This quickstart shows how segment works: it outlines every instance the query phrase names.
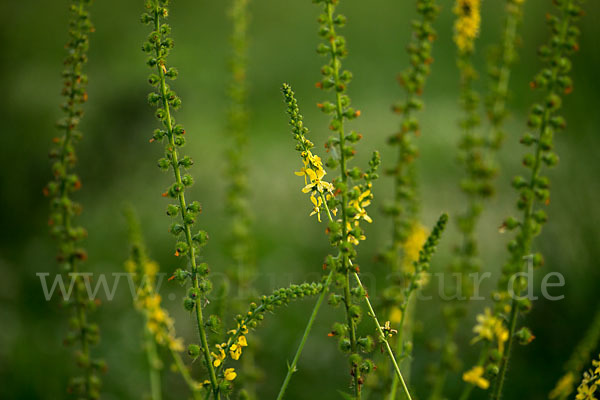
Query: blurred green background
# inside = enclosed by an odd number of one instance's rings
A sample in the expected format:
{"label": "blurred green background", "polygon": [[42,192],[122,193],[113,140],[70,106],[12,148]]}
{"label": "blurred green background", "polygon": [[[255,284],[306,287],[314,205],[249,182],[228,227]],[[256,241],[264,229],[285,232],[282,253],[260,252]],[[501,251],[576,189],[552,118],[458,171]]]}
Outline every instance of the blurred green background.
{"label": "blurred green background", "polygon": [[[0,399],[63,399],[67,379],[74,372],[71,350],[62,346],[67,316],[57,301],[45,302],[36,272],[56,273],[55,250],[46,225],[48,206],[41,190],[51,175],[47,154],[60,112],[61,67],[66,39],[67,1],[4,1],[0,18],[0,68],[2,143],[0,151]],[[172,179],[155,168],[163,150],[147,141],[156,124],[146,100],[148,70],[140,48],[148,29],[138,22],[144,1],[102,1],[95,2],[91,10],[97,33],[92,34],[89,58],[89,98],[82,127],[85,136],[78,149],[83,190],[76,195],[85,208],[79,222],[88,229],[89,271],[120,272],[128,251],[122,205],[130,201],[138,209],[152,255],[167,273],[176,268],[162,191]],[[318,8],[309,1],[253,1],[251,7],[249,80],[251,85],[250,171],[259,271],[255,284],[262,291],[320,276],[322,259],[330,251],[321,225],[308,216],[310,204],[300,189],[302,181],[292,173],[300,166],[290,135],[279,88],[283,81],[292,84],[318,149],[328,136],[326,117],[314,105],[325,97],[315,86],[323,60],[315,54]],[[564,112],[570,127],[555,139],[561,162],[549,175],[553,183],[549,222],[534,246],[546,256],[546,266],[536,277],[536,294],[542,273],[556,270],[565,276],[566,286],[556,292],[566,295],[563,301],[536,301],[527,321],[537,338],[529,347],[517,346],[510,368],[506,399],[545,399],[598,306],[600,209],[597,205],[600,191],[598,146],[600,69],[600,2],[588,1],[582,26],[581,51],[574,57],[574,93],[565,100]],[[187,127],[189,145],[184,150],[197,160],[192,172],[197,181],[189,196],[202,202],[205,210],[199,222],[212,236],[205,256],[217,273],[227,264],[223,252],[227,216],[223,209],[226,94],[229,23],[225,14],[230,1],[204,2],[177,0],[172,7],[170,20],[176,45],[170,61],[181,73],[174,86],[184,101],[177,119]],[[372,150],[380,149],[385,167],[393,161],[385,138],[398,127],[398,118],[390,112],[390,105],[404,95],[394,78],[408,63],[405,52],[414,2],[344,0],[338,9],[349,18],[345,33],[350,52],[345,64],[355,75],[348,94],[363,115],[351,125],[365,136],[358,148],[357,165],[364,165]],[[442,210],[455,216],[464,202],[457,185],[462,173],[456,161],[458,84],[452,39],[452,2],[443,0],[432,74],[426,88],[418,164],[422,196],[423,222],[429,227]],[[515,192],[509,186],[510,178],[521,170],[519,136],[523,133],[528,107],[537,97],[527,84],[540,66],[535,49],[548,38],[544,15],[552,8],[550,0],[528,0],[525,7],[522,44],[511,84],[509,136],[500,154],[502,170],[497,182],[498,194],[485,210],[479,229],[483,261],[493,276],[483,287],[486,294],[494,287],[508,237],[497,232],[503,217],[514,213]],[[104,399],[140,399],[148,390],[140,317],[132,308],[128,289],[123,284],[112,302],[105,302],[94,317],[101,325],[102,342],[93,352],[105,358],[110,366],[104,378]],[[290,386],[288,399],[334,399],[349,383],[345,361],[326,334],[342,311],[324,307]],[[260,387],[260,398],[274,398],[314,301],[306,299],[269,316],[258,332],[249,335],[250,344],[260,346],[257,362],[268,373]],[[373,293],[383,286],[384,267],[371,261],[389,239],[390,226],[378,209],[390,193],[391,179],[383,178],[375,184],[375,200],[369,212],[375,220],[360,248],[361,266]],[[418,312],[422,325],[416,336],[412,385],[422,397],[429,392],[423,370],[436,355],[427,350],[427,343],[439,336],[441,323],[440,304],[436,300],[419,303]],[[483,22],[476,63],[484,71],[486,46],[498,42],[503,18],[502,1],[486,0],[483,5]],[[163,285],[163,294],[178,293],[177,301],[164,300],[177,321],[177,332],[194,341],[192,318],[179,306],[184,291],[172,283]],[[470,315],[461,329],[460,346],[467,366],[474,362],[478,348],[469,344],[474,317]],[[451,246],[458,240],[453,225],[444,237],[432,268],[439,271],[448,264]],[[182,398],[187,391],[178,377],[169,373],[164,378],[170,399]],[[448,394],[453,398],[460,379],[455,375]],[[473,303],[472,312],[482,312],[485,302]],[[364,321],[365,329],[372,330],[371,321]],[[484,73],[479,88],[486,89]],[[486,398],[480,390],[474,398]]]}

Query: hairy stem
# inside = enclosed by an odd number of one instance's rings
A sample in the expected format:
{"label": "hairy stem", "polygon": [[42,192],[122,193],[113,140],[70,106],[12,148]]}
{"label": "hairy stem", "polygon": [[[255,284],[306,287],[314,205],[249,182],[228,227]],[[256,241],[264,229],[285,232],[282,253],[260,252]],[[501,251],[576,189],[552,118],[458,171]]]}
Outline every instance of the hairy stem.
{"label": "hairy stem", "polygon": [[[400,369],[395,356],[391,347],[385,336],[374,310],[367,294],[364,298],[366,303],[369,310],[370,315],[373,319],[376,325],[381,340],[385,345],[387,353],[394,367],[397,379],[399,380],[405,395],[408,400],[412,400],[411,396]],[[356,280],[358,285],[366,292],[366,290],[363,285],[359,277],[358,273],[353,272],[354,277]]]}

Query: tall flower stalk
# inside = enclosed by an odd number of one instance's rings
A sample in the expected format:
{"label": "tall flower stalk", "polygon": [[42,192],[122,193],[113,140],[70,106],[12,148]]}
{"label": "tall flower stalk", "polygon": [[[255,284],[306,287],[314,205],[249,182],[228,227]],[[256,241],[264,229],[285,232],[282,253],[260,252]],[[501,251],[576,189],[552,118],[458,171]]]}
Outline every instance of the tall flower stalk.
{"label": "tall flower stalk", "polygon": [[[247,70],[248,46],[249,0],[233,0],[227,12],[232,25],[232,32],[230,37],[231,53],[229,62],[230,80],[227,92],[230,102],[227,118],[227,134],[229,142],[225,157],[227,162],[226,171],[227,188],[225,206],[229,219],[229,236],[225,245],[230,264],[226,272],[231,281],[230,289],[235,295],[234,299],[251,299],[255,295],[249,285],[256,273],[254,246],[251,233],[253,219],[249,203],[249,172],[247,156],[248,142],[248,124],[249,120]],[[244,397],[250,399],[256,398],[254,381],[263,373],[255,364],[254,355],[255,347],[250,347],[245,353],[242,365],[244,376]],[[241,303],[228,301],[232,297],[224,296],[228,307],[242,313]]]}
{"label": "tall flower stalk", "polygon": [[[461,58],[459,65],[464,64],[461,69],[463,94],[462,104],[465,109],[466,118],[460,123],[464,130],[461,146],[461,160],[466,168],[466,177],[461,186],[469,201],[468,211],[459,219],[459,228],[463,235],[462,243],[455,248],[456,259],[449,267],[449,272],[461,274],[454,294],[455,300],[462,301],[470,296],[472,291],[469,281],[469,273],[481,270],[475,233],[484,202],[495,192],[493,179],[497,174],[495,154],[500,148],[505,136],[503,127],[507,114],[506,106],[511,69],[516,57],[515,49],[518,39],[518,26],[521,18],[523,0],[506,0],[506,17],[502,34],[501,44],[493,50],[493,55],[489,61],[489,94],[486,100],[487,115],[489,124],[487,135],[479,136],[475,131],[477,101],[469,108],[469,97],[476,98],[477,94],[470,89],[469,72],[462,69],[471,69],[470,54],[462,54],[474,50],[474,44],[466,44],[470,35],[465,26],[474,27],[479,18],[471,15],[471,25],[460,21],[468,18],[467,10],[472,13],[478,11],[478,6],[458,2],[455,11],[459,18],[455,26],[455,39]],[[465,307],[455,302],[446,307],[444,312],[446,332],[442,346],[440,363],[433,369],[435,374],[433,388],[430,399],[434,400],[441,398],[447,376],[451,371],[458,369],[460,362],[455,341],[456,331],[462,318],[466,313]],[[466,36],[461,39],[460,34]]]}
{"label": "tall flower stalk", "polygon": [[229,12],[229,16],[232,23],[232,33],[230,39],[232,52],[229,64],[231,76],[228,92],[230,102],[227,120],[228,120],[227,132],[230,140],[230,144],[226,152],[228,185],[226,197],[226,210],[230,217],[230,236],[228,240],[228,253],[232,263],[232,277],[240,290],[249,281],[255,272],[250,231],[252,219],[248,202],[249,191],[248,184],[248,169],[246,157],[248,142],[248,110],[247,99],[248,95],[247,78],[247,49],[248,43],[247,34],[249,18],[248,11],[249,0],[233,0]]}
{"label": "tall flower stalk", "polygon": [[[426,80],[430,72],[430,66],[433,61],[432,54],[432,45],[436,35],[433,25],[439,12],[439,8],[434,0],[416,0],[416,8],[420,18],[412,22],[411,40],[407,48],[410,64],[399,76],[399,82],[405,92],[405,100],[394,105],[392,110],[401,116],[400,129],[388,139],[388,143],[396,149],[397,157],[394,166],[385,172],[393,177],[394,199],[384,207],[384,213],[392,218],[392,240],[383,257],[395,277],[394,284],[387,288],[383,300],[390,310],[390,318],[393,324],[399,323],[400,334],[397,340],[396,351],[402,359],[405,355],[405,331],[410,334],[411,325],[408,320],[409,307],[403,312],[395,305],[402,302],[402,296],[408,276],[412,273],[413,262],[418,260],[418,252],[426,236],[424,230],[418,221],[419,202],[417,192],[417,183],[415,178],[414,161],[419,152],[413,137],[420,136],[420,125],[415,113],[423,108],[423,103],[420,97],[423,92]],[[399,380],[394,374],[390,395],[390,399],[395,399]]]}
{"label": "tall flower stalk", "polygon": [[162,129],[155,130],[151,140],[165,145],[165,156],[159,160],[158,165],[162,170],[171,170],[176,181],[163,193],[163,197],[168,197],[176,201],[167,207],[167,214],[180,220],[171,225],[170,232],[178,238],[175,248],[175,257],[186,258],[186,268],[176,271],[175,276],[181,282],[188,282],[191,286],[184,304],[187,310],[195,313],[198,332],[200,340],[200,348],[208,374],[212,395],[215,400],[220,399],[220,388],[209,346],[203,312],[206,297],[212,287],[212,283],[207,277],[210,268],[204,263],[198,264],[198,254],[202,246],[206,244],[208,235],[203,230],[193,234],[192,229],[201,210],[200,202],[195,201],[188,204],[185,197],[185,190],[194,183],[191,175],[184,173],[184,170],[191,167],[194,161],[188,156],[180,156],[179,150],[185,143],[185,130],[181,125],[177,124],[171,114],[172,109],[177,109],[181,104],[181,100],[167,83],[167,79],[176,79],[177,70],[167,65],[167,57],[174,44],[173,39],[169,37],[170,27],[164,21],[168,16],[168,0],[147,0],[146,5],[147,12],[142,15],[142,22],[152,26],[152,31],[142,48],[148,55],[148,65],[157,71],[149,76],[149,83],[157,89],[148,96],[149,102],[157,107],[156,118],[162,123]]}
{"label": "tall flower stalk", "polygon": [[[295,174],[305,177],[305,186],[302,191],[309,194],[313,208],[310,215],[316,215],[319,222],[321,221],[321,212],[325,213],[329,222],[327,232],[330,236],[331,243],[339,249],[337,257],[329,255],[323,267],[329,267],[330,271],[325,280],[322,292],[312,312],[303,336],[279,393],[278,400],[282,399],[292,376],[315,319],[333,278],[342,288],[342,294],[332,293],[329,299],[330,304],[337,305],[343,301],[346,272],[341,265],[345,250],[339,246],[343,240],[340,219],[333,219],[337,215],[339,202],[335,201],[334,192],[338,179],[331,184],[322,178],[326,175],[321,158],[313,153],[313,143],[305,137],[309,130],[304,124],[294,94],[288,84],[284,84],[283,91],[287,105],[294,138],[297,142],[296,149],[300,154],[304,167]],[[382,327],[376,316],[365,289],[360,280],[358,267],[354,265],[350,256],[348,260],[353,280],[358,285],[352,289],[351,296],[365,300],[369,310],[369,314],[376,324],[379,339],[386,349],[404,389],[406,396],[410,399],[411,397],[387,338],[393,334],[388,322]],[[363,360],[359,354],[352,352],[349,324],[336,323],[328,336],[339,337],[339,346],[342,351],[350,354],[351,377],[355,378],[355,370],[361,373],[359,385],[363,383],[365,375],[375,368],[371,360]],[[376,173],[379,163],[379,155],[375,153],[369,164],[370,168],[363,177],[368,181],[377,177]],[[374,341],[368,336],[357,339],[357,346],[361,351],[368,352],[372,351]],[[366,194],[358,194],[356,202],[351,205],[354,207],[367,207]],[[350,309],[352,321],[357,320],[361,317],[361,309],[354,303]],[[361,398],[360,386],[354,386],[354,398]],[[363,209],[357,212],[364,218],[368,217]],[[356,244],[352,239],[347,241]]]}
{"label": "tall flower stalk", "polygon": [[540,56],[545,65],[531,83],[531,88],[544,90],[543,101],[532,106],[528,120],[529,131],[521,139],[521,144],[533,149],[523,157],[523,164],[530,172],[529,179],[518,175],[514,178],[512,184],[519,194],[517,205],[522,214],[521,218],[508,217],[500,230],[517,230],[516,237],[507,245],[510,255],[508,262],[504,265],[494,298],[496,302],[493,313],[488,309],[484,315],[478,316],[479,325],[474,329],[478,335],[475,339],[484,341],[484,347],[477,365],[462,377],[468,382],[461,396],[461,400],[467,399],[474,385],[487,389],[490,380],[494,381],[491,398],[497,400],[501,398],[511,351],[515,339],[525,346],[535,338],[527,326],[517,330],[517,321],[520,314],[525,313],[532,307],[529,299],[520,296],[527,284],[524,278],[512,279],[518,272],[522,272],[525,264],[539,267],[544,264],[541,253],[531,254],[534,238],[541,233],[541,228],[548,218],[546,213],[541,206],[548,204],[550,199],[549,179],[542,175],[543,166],[551,167],[557,165],[558,157],[553,150],[553,134],[567,127],[564,118],[558,115],[563,96],[572,91],[572,81],[568,74],[571,67],[570,57],[578,48],[577,38],[579,31],[573,24],[582,12],[577,0],[562,0],[554,2],[560,12],[560,17],[546,15],[551,33],[550,41],[539,49]]}
{"label": "tall flower stalk", "polygon": [[69,39],[66,45],[67,53],[62,74],[64,80],[62,94],[66,101],[60,106],[65,116],[56,123],[62,135],[53,139],[55,146],[50,152],[50,157],[53,161],[52,168],[53,178],[44,189],[44,194],[50,198],[50,216],[48,221],[52,234],[58,242],[58,252],[57,259],[63,272],[71,275],[74,282],[74,295],[66,301],[72,311],[69,333],[64,343],[79,346],[75,356],[83,376],[71,378],[68,390],[83,399],[99,399],[101,382],[97,372],[106,368],[105,363],[92,357],[91,349],[99,340],[99,331],[97,325],[89,321],[89,314],[94,311],[97,305],[94,301],[88,298],[85,277],[81,275],[81,263],[87,259],[87,253],[79,243],[88,235],[84,228],[76,225],[74,218],[81,213],[81,206],[72,199],[72,195],[81,188],[81,182],[74,170],[77,160],[75,146],[82,136],[78,129],[83,113],[83,104],[88,100],[87,87],[88,78],[84,71],[89,44],[89,33],[94,31],[89,15],[90,0],[72,0],[70,6]]}
{"label": "tall flower stalk", "polygon": [[[503,225],[508,229],[517,229],[516,237],[508,245],[510,258],[503,268],[503,277],[500,282],[500,291],[507,286],[513,274],[522,271],[524,258],[530,255],[534,238],[540,234],[542,226],[548,220],[547,213],[539,206],[548,204],[550,200],[549,179],[541,174],[543,166],[552,167],[558,163],[558,156],[553,150],[553,135],[566,127],[565,119],[558,114],[562,101],[562,97],[572,92],[573,84],[568,74],[571,68],[570,56],[579,49],[578,40],[579,30],[574,24],[582,12],[577,0],[554,0],[561,16],[547,16],[551,37],[547,45],[541,47],[539,53],[545,65],[532,82],[532,88],[544,91],[543,101],[533,106],[530,113],[528,123],[531,132],[524,135],[520,142],[533,149],[532,153],[527,153],[523,159],[523,164],[530,172],[529,180],[518,175],[513,181],[513,185],[519,193],[517,207],[522,213],[522,219],[508,218]],[[509,306],[510,310],[507,327],[509,332],[508,341],[499,361],[499,373],[493,390],[492,399],[497,400],[501,398],[513,342],[516,336],[525,345],[534,337],[525,326],[517,332],[517,322],[519,313],[530,308],[529,302],[517,296],[513,296]],[[505,313],[508,303],[507,296],[498,295],[500,300],[496,309],[497,314]],[[530,257],[534,267],[540,267],[543,263],[543,257],[539,252]],[[517,279],[515,293],[521,295],[527,283],[523,279]]]}
{"label": "tall flower stalk", "polygon": [[152,400],[160,400],[162,396],[161,374],[163,367],[163,363],[159,355],[157,345],[168,349],[173,359],[175,368],[188,386],[193,395],[194,399],[200,399],[200,385],[193,380],[188,369],[183,362],[180,354],[184,349],[183,340],[176,335],[174,321],[162,305],[162,299],[157,290],[157,277],[159,270],[158,264],[150,259],[147,252],[138,218],[132,206],[128,206],[125,211],[129,230],[129,239],[131,247],[130,256],[125,263],[125,270],[129,273],[136,288],[134,302],[135,308],[144,316],[144,347],[148,360],[150,383],[150,393]]}

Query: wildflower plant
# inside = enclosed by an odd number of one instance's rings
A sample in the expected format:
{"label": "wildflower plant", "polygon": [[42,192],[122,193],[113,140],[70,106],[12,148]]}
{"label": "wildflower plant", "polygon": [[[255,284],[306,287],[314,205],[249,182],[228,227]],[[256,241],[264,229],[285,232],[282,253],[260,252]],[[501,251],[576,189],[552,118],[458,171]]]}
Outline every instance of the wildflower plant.
{"label": "wildflower plant", "polygon": [[64,62],[62,94],[66,101],[60,106],[65,116],[56,123],[62,135],[53,139],[54,146],[49,153],[52,164],[53,179],[44,188],[44,194],[50,198],[50,216],[48,222],[51,232],[58,244],[57,260],[63,273],[72,275],[74,281],[74,296],[65,301],[72,311],[72,315],[69,321],[70,330],[65,339],[65,344],[80,346],[75,354],[77,364],[81,369],[81,376],[71,378],[68,391],[83,399],[99,399],[101,382],[98,373],[107,368],[105,362],[92,356],[91,349],[99,340],[99,329],[97,324],[90,322],[90,314],[96,309],[98,304],[87,296],[85,276],[77,274],[81,271],[81,263],[87,259],[87,253],[80,243],[87,237],[87,232],[82,226],[77,226],[74,220],[81,212],[82,206],[72,199],[73,194],[80,189],[82,185],[79,177],[74,171],[77,160],[75,146],[82,139],[82,134],[78,129],[83,113],[83,104],[88,100],[87,87],[88,78],[84,69],[88,59],[89,35],[94,29],[88,12],[92,0],[74,0],[70,2],[69,39],[66,45],[67,55]]}
{"label": "wildflower plant", "polygon": [[[582,12],[578,1],[573,0],[555,1],[560,13],[559,17],[548,14],[547,18],[551,33],[551,37],[547,45],[540,47],[539,54],[545,66],[535,77],[531,84],[532,88],[544,91],[543,101],[532,106],[528,121],[530,131],[522,137],[521,143],[534,151],[523,156],[523,164],[530,172],[529,179],[519,176],[514,178],[512,184],[519,194],[517,208],[523,213],[520,219],[509,217],[503,223],[502,230],[517,230],[515,238],[508,243],[509,259],[503,268],[497,291],[494,295],[496,302],[492,316],[501,320],[508,332],[506,343],[502,350],[486,343],[482,352],[478,365],[485,365],[486,375],[493,380],[492,399],[501,398],[508,363],[513,343],[516,338],[524,345],[529,343],[535,338],[527,326],[517,330],[517,321],[519,314],[528,312],[531,307],[529,299],[520,296],[527,283],[525,279],[516,279],[512,288],[508,287],[511,276],[522,271],[525,258],[529,256],[534,268],[543,266],[543,257],[539,252],[530,256],[534,238],[540,234],[542,226],[548,219],[547,214],[540,206],[548,204],[550,200],[549,179],[542,175],[543,166],[552,167],[558,163],[558,157],[553,150],[553,135],[566,127],[565,119],[558,114],[562,101],[562,97],[572,91],[572,81],[568,74],[571,67],[570,56],[578,50],[577,38],[580,31],[574,24]],[[467,398],[472,385],[465,388],[462,398]],[[515,291],[513,297],[507,290]]]}
{"label": "wildflower plant", "polygon": [[[501,44],[493,49],[488,63],[489,93],[486,99],[486,108],[489,125],[487,135],[480,135],[477,130],[479,124],[478,109],[478,94],[471,88],[475,74],[471,60],[481,18],[478,14],[480,6],[478,2],[457,2],[454,10],[458,17],[455,23],[455,41],[458,50],[462,85],[461,102],[465,115],[461,123],[463,134],[460,145],[461,152],[460,159],[465,168],[466,176],[461,183],[461,188],[468,198],[468,210],[458,218],[459,229],[462,234],[461,243],[455,247],[455,259],[449,267],[449,272],[461,274],[459,283],[455,289],[455,297],[460,298],[468,298],[472,294],[467,274],[481,269],[475,232],[485,200],[492,196],[495,190],[492,179],[497,175],[497,167],[494,159],[495,153],[499,150],[505,136],[503,126],[507,113],[506,107],[511,70],[516,58],[516,45],[519,38],[518,28],[522,13],[523,0],[507,0],[505,8],[506,12]],[[457,370],[461,364],[454,338],[461,319],[466,313],[464,307],[455,302],[444,308],[444,319],[446,332],[442,345],[440,363],[432,370],[434,384],[431,399],[441,398],[448,373]],[[486,386],[483,378],[479,378],[479,387]]]}
{"label": "wildflower plant", "polygon": [[182,377],[195,398],[199,398],[201,385],[193,379],[180,354],[184,349],[183,339],[176,335],[174,321],[162,304],[162,299],[157,290],[157,276],[160,269],[158,264],[149,258],[142,234],[139,220],[132,206],[128,206],[125,210],[129,231],[129,239],[131,247],[130,256],[125,263],[125,269],[131,276],[136,289],[134,300],[134,307],[144,316],[144,347],[148,361],[150,381],[150,393],[152,400],[158,400],[162,398],[161,372],[163,368],[163,362],[160,357],[157,346],[168,349],[176,369]]}
{"label": "wildflower plant", "polygon": [[360,225],[361,221],[373,222],[365,208],[371,203],[371,181],[377,178],[376,170],[379,164],[379,155],[374,153],[369,170],[364,172],[357,167],[349,169],[348,162],[356,153],[352,145],[361,139],[361,135],[353,131],[346,133],[344,121],[354,119],[360,115],[360,111],[353,109],[346,89],[352,78],[351,72],[342,69],[342,60],[347,55],[346,40],[335,31],[346,23],[346,17],[335,14],[336,0],[314,1],[321,5],[323,11],[319,18],[319,34],[325,41],[316,48],[319,54],[328,57],[328,63],[321,68],[322,78],[316,85],[319,89],[335,92],[334,99],[318,104],[319,108],[331,117],[329,129],[334,132],[326,144],[327,151],[333,155],[324,164],[330,168],[339,167],[340,175],[331,182],[324,181],[325,171],[323,161],[311,151],[314,144],[304,137],[308,130],[304,126],[291,90],[286,84],[283,89],[298,150],[304,166],[297,174],[306,178],[303,192],[309,194],[313,209],[311,213],[321,222],[321,211],[327,212],[329,221],[328,230],[330,241],[338,250],[338,255],[328,257],[326,264],[330,271],[330,277],[335,272],[334,280],[342,294],[331,293],[330,302],[336,304],[343,302],[346,313],[346,321],[337,325],[333,332],[338,337],[340,349],[349,355],[353,394],[355,399],[360,399],[364,375],[372,370],[372,362],[359,356],[360,350],[370,352],[372,340],[368,337],[359,337],[357,330],[362,314],[356,299],[362,297],[362,291],[353,286],[352,272],[359,272],[353,263],[356,257],[356,246],[366,238]]}
{"label": "wildflower plant", "polygon": [[[416,7],[419,19],[413,21],[410,43],[407,47],[410,64],[399,76],[398,80],[405,92],[405,100],[394,105],[392,110],[401,117],[400,129],[388,139],[389,145],[394,147],[397,153],[395,165],[386,171],[393,178],[394,198],[390,203],[384,206],[384,213],[392,219],[392,241],[382,257],[396,277],[397,283],[389,286],[384,294],[384,302],[389,310],[391,323],[400,324],[398,328],[401,332],[397,341],[396,352],[403,359],[405,355],[405,343],[401,338],[404,330],[409,331],[411,327],[406,316],[408,310],[402,311],[396,304],[403,302],[402,295],[409,277],[415,272],[412,268],[428,234],[418,220],[419,201],[417,191],[418,190],[413,162],[418,155],[418,150],[413,137],[420,136],[420,125],[415,113],[423,108],[423,103],[420,98],[433,61],[432,48],[436,35],[433,25],[440,10],[434,0],[417,0]],[[398,385],[398,379],[394,374],[390,398],[394,398]]]}
{"label": "wildflower plant", "polygon": [[[226,133],[229,138],[229,145],[226,152],[226,180],[228,184],[225,204],[226,212],[230,219],[229,235],[226,246],[227,255],[231,266],[226,271],[232,285],[227,290],[236,292],[240,298],[254,299],[255,293],[249,284],[256,274],[256,267],[253,242],[251,233],[253,220],[249,200],[250,195],[249,184],[249,162],[247,158],[249,112],[248,108],[247,57],[248,48],[249,0],[233,0],[228,10],[228,16],[232,25],[232,32],[230,37],[231,53],[229,62],[230,82],[227,92],[230,102],[227,118],[227,129]],[[248,398],[257,398],[252,384],[262,373],[254,361],[255,346],[246,351],[242,367],[244,374],[244,395]],[[223,295],[223,301],[227,302],[223,308],[229,308],[241,313],[245,303],[230,301],[231,297]]]}
{"label": "wildflower plant", "polygon": [[162,195],[172,199],[176,202],[167,206],[167,215],[180,220],[171,224],[170,231],[177,239],[174,253],[176,257],[185,258],[187,262],[186,268],[175,271],[173,277],[182,284],[190,285],[184,304],[185,309],[195,314],[200,341],[199,346],[208,375],[213,399],[220,399],[220,390],[229,388],[226,383],[220,388],[221,382],[229,380],[224,376],[216,376],[214,360],[207,338],[207,324],[215,324],[215,318],[204,319],[203,310],[207,295],[212,290],[212,283],[208,278],[209,268],[207,264],[198,262],[198,257],[202,247],[207,243],[208,235],[205,231],[192,232],[192,229],[201,210],[200,202],[195,201],[188,204],[185,197],[185,190],[194,183],[192,176],[183,172],[194,164],[189,156],[180,156],[179,149],[185,145],[185,131],[182,125],[176,124],[170,112],[181,106],[181,100],[167,83],[167,79],[176,79],[178,70],[167,65],[167,57],[175,44],[170,36],[170,26],[163,21],[168,17],[169,0],[149,0],[145,3],[146,11],[141,18],[142,22],[151,26],[152,30],[142,48],[148,55],[147,65],[156,71],[149,76],[148,81],[156,89],[148,95],[149,103],[157,107],[155,116],[162,123],[162,128],[156,129],[150,141],[163,143],[166,155],[157,162],[160,169],[172,171],[175,181]]}
{"label": "wildflower plant", "polygon": [[248,282],[254,272],[253,247],[250,234],[252,219],[249,207],[248,166],[246,151],[248,144],[248,111],[247,98],[248,94],[247,81],[247,32],[249,19],[248,10],[249,0],[235,0],[230,4],[229,15],[233,27],[230,39],[232,52],[229,63],[231,79],[228,89],[230,104],[227,117],[228,122],[227,133],[230,139],[230,143],[226,153],[227,165],[226,175],[228,183],[228,187],[226,195],[226,210],[231,219],[230,236],[228,240],[228,253],[232,263],[231,273],[234,281],[238,287]]}

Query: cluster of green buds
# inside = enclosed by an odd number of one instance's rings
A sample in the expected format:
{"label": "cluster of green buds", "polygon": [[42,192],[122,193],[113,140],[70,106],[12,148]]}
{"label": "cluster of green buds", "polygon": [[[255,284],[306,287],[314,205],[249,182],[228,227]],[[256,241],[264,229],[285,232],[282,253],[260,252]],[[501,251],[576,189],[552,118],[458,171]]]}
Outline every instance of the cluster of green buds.
{"label": "cluster of green buds", "polygon": [[505,11],[506,9],[506,16],[502,33],[501,45],[493,47],[488,60],[489,93],[486,97],[485,105],[490,126],[490,134],[487,138],[487,146],[494,151],[499,149],[506,135],[503,129],[503,124],[508,114],[506,107],[506,103],[509,92],[509,85],[511,69],[517,59],[516,47],[520,41],[520,37],[518,33],[518,28],[522,19],[523,7],[524,0],[506,0]]}
{"label": "cluster of green buds", "polygon": [[393,269],[400,268],[399,252],[408,238],[417,218],[419,206],[413,160],[418,156],[418,149],[412,137],[420,135],[420,126],[419,121],[414,114],[423,108],[423,103],[420,97],[423,91],[433,60],[432,53],[433,41],[437,38],[433,25],[440,10],[434,0],[417,0],[417,10],[420,18],[412,22],[412,36],[407,48],[410,62],[410,66],[399,75],[398,80],[406,93],[405,100],[394,105],[392,110],[401,116],[400,129],[388,139],[389,145],[397,148],[397,158],[394,166],[387,169],[386,173],[394,178],[394,199],[384,206],[384,213],[392,218],[393,226],[393,234],[391,246],[384,255],[387,262]]}
{"label": "cluster of green buds", "polygon": [[[177,76],[177,70],[167,65],[167,57],[175,44],[170,35],[171,27],[163,21],[168,17],[169,0],[147,0],[145,4],[146,11],[141,18],[142,23],[150,25],[152,30],[141,49],[148,54],[147,65],[156,71],[149,76],[148,81],[156,89],[147,96],[150,104],[157,107],[155,115],[163,126],[155,130],[150,142],[164,143],[165,156],[158,161],[158,166],[163,170],[172,170],[176,181],[161,195],[177,201],[167,206],[167,214],[179,220],[171,225],[170,231],[177,239],[174,252],[176,257],[186,257],[188,264],[185,268],[176,270],[172,278],[183,284],[190,283],[187,295],[183,303],[186,310],[195,312],[204,364],[208,371],[210,386],[215,400],[220,398],[218,380],[212,363],[203,314],[203,308],[208,294],[212,288],[212,283],[207,277],[209,270],[207,263],[198,263],[198,255],[208,239],[208,234],[201,230],[194,233],[193,227],[201,210],[200,202],[194,201],[187,204],[184,191],[194,183],[192,176],[183,172],[194,164],[190,156],[180,156],[179,149],[185,145],[185,129],[176,122],[170,112],[180,107],[182,101],[167,83],[167,79],[174,80]],[[206,323],[211,323],[219,318],[211,316]]]}
{"label": "cluster of green buds", "polygon": [[[87,253],[79,244],[87,235],[87,230],[74,224],[74,217],[81,213],[81,205],[72,199],[72,195],[81,188],[81,182],[77,174],[73,172],[77,160],[75,145],[83,136],[78,129],[83,113],[83,104],[88,100],[87,87],[88,78],[84,71],[89,45],[89,34],[94,31],[88,9],[92,0],[73,0],[70,5],[69,32],[69,39],[65,47],[68,52],[64,62],[62,96],[66,99],[61,106],[64,116],[56,124],[62,135],[52,139],[55,147],[50,150],[49,156],[53,163],[52,168],[53,178],[43,190],[45,196],[50,198],[50,216],[48,222],[52,235],[57,239],[58,245],[57,259],[64,273],[79,273],[79,264],[87,259]],[[105,362],[91,357],[90,350],[99,340],[99,330],[97,325],[88,321],[88,317],[96,308],[98,304],[88,298],[84,276],[75,275],[74,294],[66,303],[72,308],[73,314],[69,322],[69,331],[64,343],[72,345],[78,344],[82,347],[76,351],[76,362],[83,372],[83,376],[72,378],[68,390],[83,399],[99,399],[101,382],[98,373],[107,368]]]}

